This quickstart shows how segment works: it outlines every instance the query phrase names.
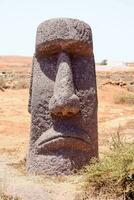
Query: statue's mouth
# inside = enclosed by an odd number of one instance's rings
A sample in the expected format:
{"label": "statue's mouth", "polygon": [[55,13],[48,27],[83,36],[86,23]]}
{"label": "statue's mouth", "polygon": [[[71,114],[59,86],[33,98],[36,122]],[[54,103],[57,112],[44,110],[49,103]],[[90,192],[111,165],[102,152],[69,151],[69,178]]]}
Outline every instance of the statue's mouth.
{"label": "statue's mouth", "polygon": [[85,132],[81,132],[80,130],[75,131],[73,130],[67,130],[63,132],[58,132],[52,128],[45,132],[44,132],[36,142],[36,146],[38,151],[41,153],[58,150],[58,149],[62,149],[75,150],[86,151],[86,152],[90,151],[91,143],[90,138]]}

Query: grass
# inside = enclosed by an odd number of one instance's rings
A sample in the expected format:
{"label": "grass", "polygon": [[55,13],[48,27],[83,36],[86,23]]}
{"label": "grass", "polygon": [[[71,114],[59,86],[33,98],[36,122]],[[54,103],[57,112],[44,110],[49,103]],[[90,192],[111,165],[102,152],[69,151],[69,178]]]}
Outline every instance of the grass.
{"label": "grass", "polygon": [[105,199],[104,196],[109,196],[109,200],[111,195],[112,197],[116,197],[111,199],[116,199],[117,197],[121,197],[128,200],[130,199],[134,199],[134,143],[127,143],[124,141],[122,141],[119,134],[118,134],[112,138],[112,142],[110,145],[110,152],[104,156],[101,160],[93,159],[90,164],[90,165],[86,166],[84,173],[85,179],[84,187],[85,189],[85,193],[87,197],[84,199],[88,199],[88,195],[91,191],[92,189],[93,194],[97,196],[103,196],[102,200],[103,199]]}
{"label": "grass", "polygon": [[125,93],[125,91],[121,93],[120,93],[115,96],[114,97],[114,103],[119,104],[126,104],[133,105],[134,103],[134,93],[131,93],[127,91]]}

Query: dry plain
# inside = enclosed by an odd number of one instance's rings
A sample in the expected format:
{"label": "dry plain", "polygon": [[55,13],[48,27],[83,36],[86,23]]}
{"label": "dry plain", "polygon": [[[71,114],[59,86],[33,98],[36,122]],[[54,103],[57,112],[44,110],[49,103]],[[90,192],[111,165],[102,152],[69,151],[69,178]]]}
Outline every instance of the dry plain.
{"label": "dry plain", "polygon": [[[36,177],[27,175],[25,168],[25,159],[29,140],[30,120],[30,116],[27,110],[29,93],[28,88],[23,86],[9,88],[9,83],[13,84],[13,82],[17,80],[9,80],[7,89],[0,90],[0,161],[1,165],[0,172],[0,191],[13,196],[18,196],[24,199],[53,199],[58,200],[73,199],[77,200],[78,199],[77,195],[81,192],[81,176],[67,177],[54,177],[38,176]],[[101,158],[108,149],[109,142],[113,134],[119,131],[121,136],[128,141],[132,141],[134,138],[133,132],[134,128],[134,104],[130,103],[116,102],[118,96],[125,94],[133,94],[134,90],[128,88],[133,88],[134,73],[134,68],[127,70],[113,70],[97,71],[98,99],[99,103],[98,108],[98,121],[99,143],[99,153]],[[0,57],[0,73],[9,73],[15,75],[16,79],[21,81],[23,80],[28,83],[30,78],[31,64],[31,58],[21,57]]]}

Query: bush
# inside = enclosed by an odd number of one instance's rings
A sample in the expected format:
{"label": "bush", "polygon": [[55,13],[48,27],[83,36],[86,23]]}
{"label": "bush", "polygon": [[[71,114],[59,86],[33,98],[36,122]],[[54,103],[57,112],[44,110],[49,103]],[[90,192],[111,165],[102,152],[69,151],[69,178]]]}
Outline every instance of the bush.
{"label": "bush", "polygon": [[100,160],[99,161],[95,159],[92,160],[89,166],[86,166],[85,171],[85,189],[87,194],[89,190],[93,189],[93,193],[97,195],[102,194],[107,196],[109,195],[118,197],[119,196],[125,196],[125,199],[133,199],[134,197],[134,143],[126,143],[120,140],[119,134],[115,137],[113,137],[111,146],[110,147],[110,151],[111,152],[106,155]]}

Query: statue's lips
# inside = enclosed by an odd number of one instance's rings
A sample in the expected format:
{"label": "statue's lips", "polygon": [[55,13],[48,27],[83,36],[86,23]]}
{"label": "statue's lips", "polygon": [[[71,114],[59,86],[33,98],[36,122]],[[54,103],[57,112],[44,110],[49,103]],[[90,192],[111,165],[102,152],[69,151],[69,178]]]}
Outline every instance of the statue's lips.
{"label": "statue's lips", "polygon": [[36,146],[39,151],[44,152],[48,151],[62,149],[60,148],[74,150],[89,151],[90,149],[91,143],[90,138],[86,133],[79,130],[67,130],[63,132],[58,132],[52,128],[45,132],[44,132],[36,142]]}

